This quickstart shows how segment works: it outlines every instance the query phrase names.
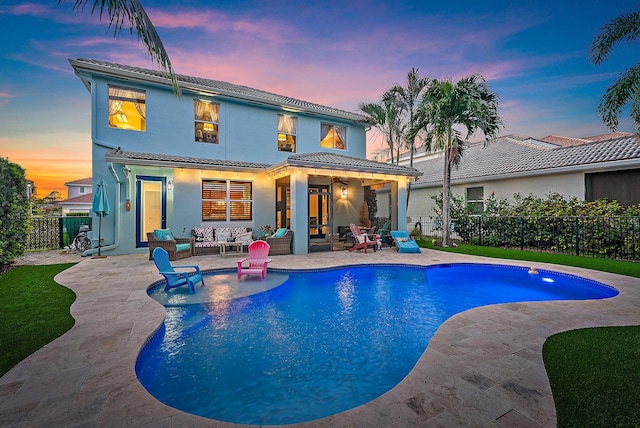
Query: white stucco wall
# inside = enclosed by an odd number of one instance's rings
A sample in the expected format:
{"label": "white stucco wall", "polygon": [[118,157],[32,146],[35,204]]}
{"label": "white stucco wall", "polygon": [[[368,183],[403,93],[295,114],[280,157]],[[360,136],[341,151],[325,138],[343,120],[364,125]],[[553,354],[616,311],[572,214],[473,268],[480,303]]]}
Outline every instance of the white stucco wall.
{"label": "white stucco wall", "polygon": [[[486,199],[493,191],[496,198],[505,198],[512,202],[514,193],[520,193],[523,197],[531,194],[543,198],[552,191],[562,194],[567,198],[572,197],[585,198],[585,181],[583,172],[554,174],[514,178],[499,180],[478,181],[452,185],[452,193],[459,195],[464,195],[468,187],[484,187],[484,195]],[[412,187],[407,215],[412,217],[425,216],[434,216],[435,201],[430,197],[441,192],[441,184],[431,187]],[[378,207],[378,216],[388,216],[389,190],[382,190],[377,193]]]}

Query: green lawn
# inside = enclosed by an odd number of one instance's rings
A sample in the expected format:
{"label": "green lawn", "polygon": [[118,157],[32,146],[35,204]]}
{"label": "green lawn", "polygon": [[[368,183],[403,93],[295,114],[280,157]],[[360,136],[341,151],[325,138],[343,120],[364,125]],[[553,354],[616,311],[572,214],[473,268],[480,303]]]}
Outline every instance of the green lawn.
{"label": "green lawn", "polygon": [[628,327],[605,327],[573,330],[549,337],[543,347],[543,355],[556,406],[558,427],[640,427],[640,325]]}
{"label": "green lawn", "polygon": [[32,266],[19,266],[12,269],[0,276],[0,377],[24,358],[69,330],[74,324],[74,320],[70,314],[70,307],[77,296],[72,291],[56,283],[53,279],[55,275],[74,265],[72,264],[60,264],[56,265]]}
{"label": "green lawn", "polygon": [[[556,407],[558,427],[603,427],[640,427],[640,326],[579,329],[557,334],[548,338],[543,347],[543,356]],[[504,249],[466,245],[446,249],[433,246],[429,241],[419,241],[420,246],[433,249],[464,254],[538,262],[542,262],[586,268],[636,277],[640,277],[640,263]]]}
{"label": "green lawn", "polygon": [[423,240],[418,242],[421,247],[426,248],[456,253],[490,257],[497,258],[549,263],[585,268],[635,277],[640,277],[640,262],[636,262],[615,260],[548,253],[504,249],[500,248],[469,245],[460,245],[456,247],[445,248],[434,246],[431,242]]}

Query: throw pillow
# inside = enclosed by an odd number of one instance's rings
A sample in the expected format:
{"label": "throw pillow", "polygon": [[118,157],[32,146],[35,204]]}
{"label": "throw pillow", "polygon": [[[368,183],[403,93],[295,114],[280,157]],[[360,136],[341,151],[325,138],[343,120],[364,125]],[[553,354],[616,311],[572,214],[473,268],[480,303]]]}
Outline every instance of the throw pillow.
{"label": "throw pillow", "polygon": [[274,238],[278,238],[282,237],[286,234],[287,230],[286,228],[279,228],[273,235]]}
{"label": "throw pillow", "polygon": [[239,236],[238,241],[245,242],[250,242],[253,240],[251,231],[249,231]]}
{"label": "throw pillow", "polygon": [[229,237],[230,237],[230,232],[216,231],[216,241],[221,242],[226,242]]}
{"label": "throw pillow", "polygon": [[157,229],[153,231],[158,240],[174,240],[174,238],[170,230],[171,229]]}

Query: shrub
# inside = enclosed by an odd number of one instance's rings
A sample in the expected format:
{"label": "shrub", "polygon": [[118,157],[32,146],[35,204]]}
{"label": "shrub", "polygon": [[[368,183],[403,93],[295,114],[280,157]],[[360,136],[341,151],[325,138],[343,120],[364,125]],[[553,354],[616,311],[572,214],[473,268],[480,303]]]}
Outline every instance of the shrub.
{"label": "shrub", "polygon": [[0,157],[0,199],[0,266],[3,266],[23,254],[28,235],[29,203],[27,192],[27,183],[24,169],[18,165]]}

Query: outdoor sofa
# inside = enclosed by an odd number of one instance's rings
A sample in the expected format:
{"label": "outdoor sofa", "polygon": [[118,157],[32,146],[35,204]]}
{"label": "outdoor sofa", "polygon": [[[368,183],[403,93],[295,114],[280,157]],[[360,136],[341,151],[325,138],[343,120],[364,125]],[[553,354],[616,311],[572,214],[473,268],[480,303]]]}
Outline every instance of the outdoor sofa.
{"label": "outdoor sofa", "polygon": [[248,246],[255,238],[251,229],[244,227],[199,227],[192,229],[191,234],[194,241],[194,256],[213,254],[220,254],[220,242],[227,242],[230,238],[235,242],[241,242]]}

